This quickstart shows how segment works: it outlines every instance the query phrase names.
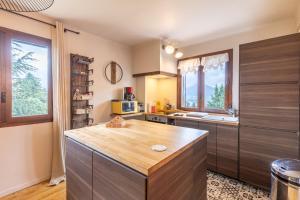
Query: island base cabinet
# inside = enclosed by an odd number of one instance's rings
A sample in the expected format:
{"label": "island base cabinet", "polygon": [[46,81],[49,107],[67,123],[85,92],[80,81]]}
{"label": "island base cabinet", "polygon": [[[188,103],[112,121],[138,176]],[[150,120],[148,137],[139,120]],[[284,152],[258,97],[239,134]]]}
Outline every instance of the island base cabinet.
{"label": "island base cabinet", "polygon": [[144,200],[146,197],[146,177],[136,172],[125,166],[120,164],[113,160],[101,154],[94,152],[93,157],[93,200]]}
{"label": "island base cabinet", "polygon": [[207,166],[207,157],[206,153],[207,143],[206,139],[203,139],[188,149],[183,152],[159,170],[148,177],[147,196],[147,200],[206,200],[207,180],[206,172]]}
{"label": "island base cabinet", "polygon": [[92,172],[92,157],[93,151],[77,142],[67,137],[66,140],[66,174],[67,180],[66,178],[67,188],[67,200],[92,200],[92,181],[93,177]]}

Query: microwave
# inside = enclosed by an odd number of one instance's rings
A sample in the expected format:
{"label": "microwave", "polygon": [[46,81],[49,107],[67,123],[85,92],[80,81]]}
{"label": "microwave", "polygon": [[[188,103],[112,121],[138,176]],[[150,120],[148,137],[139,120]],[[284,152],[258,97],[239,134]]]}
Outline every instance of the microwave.
{"label": "microwave", "polygon": [[115,114],[122,114],[137,113],[138,111],[138,102],[136,101],[117,100],[112,100],[112,113]]}

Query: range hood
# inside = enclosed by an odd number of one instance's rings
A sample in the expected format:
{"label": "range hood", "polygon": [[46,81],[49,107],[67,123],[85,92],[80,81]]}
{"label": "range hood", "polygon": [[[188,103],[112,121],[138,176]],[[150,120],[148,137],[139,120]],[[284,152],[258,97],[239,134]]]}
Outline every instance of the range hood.
{"label": "range hood", "polygon": [[150,76],[164,77],[163,76],[169,77],[173,77],[177,76],[177,59],[174,58],[174,56],[167,54],[162,48],[162,40],[153,40],[137,45],[133,47],[133,77]]}

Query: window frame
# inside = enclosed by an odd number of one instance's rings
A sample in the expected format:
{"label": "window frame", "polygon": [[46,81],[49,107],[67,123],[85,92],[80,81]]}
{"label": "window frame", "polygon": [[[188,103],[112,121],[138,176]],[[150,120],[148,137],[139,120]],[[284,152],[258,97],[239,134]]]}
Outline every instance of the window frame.
{"label": "window frame", "polygon": [[233,57],[233,49],[226,49],[228,50],[224,50],[205,54],[189,57],[183,59],[179,59],[177,65],[178,65],[180,61],[186,60],[194,58],[199,58],[201,61],[202,57],[203,57],[215,55],[226,53],[228,53],[229,57],[229,62],[226,63],[225,74],[225,91],[224,110],[222,109],[205,109],[205,102],[204,104],[205,93],[204,88],[205,90],[205,76],[203,70],[203,66],[199,66],[198,75],[198,107],[196,108],[190,108],[182,107],[181,101],[182,97],[182,77],[178,68],[177,73],[177,107],[182,110],[187,111],[203,112],[216,113],[220,113],[222,114],[227,113],[226,110],[232,107],[232,89]]}
{"label": "window frame", "polygon": [[[53,105],[52,70],[52,47],[51,40],[37,36],[13,30],[1,27],[0,28],[0,35],[3,35],[3,43],[0,47],[0,53],[3,52],[2,58],[4,58],[0,64],[0,73],[4,72],[4,76],[1,83],[1,76],[0,79],[0,91],[6,92],[6,102],[1,104],[0,109],[2,114],[0,117],[0,127],[4,127],[15,126],[40,123],[51,122],[53,121]],[[46,46],[48,49],[48,114],[44,115],[39,115],[19,117],[12,117],[12,86],[11,71],[12,67],[11,60],[11,42],[13,39],[22,41],[26,43],[30,43],[39,46]]]}

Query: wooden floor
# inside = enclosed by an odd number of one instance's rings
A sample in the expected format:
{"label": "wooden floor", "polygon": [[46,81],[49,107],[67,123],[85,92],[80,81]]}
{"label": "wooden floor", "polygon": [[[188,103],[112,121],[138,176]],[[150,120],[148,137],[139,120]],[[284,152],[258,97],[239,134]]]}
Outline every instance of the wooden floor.
{"label": "wooden floor", "polygon": [[66,193],[65,186],[66,186],[65,182],[58,184],[60,185],[54,186],[48,186],[48,181],[28,188],[18,192],[14,193],[2,198],[0,198],[0,200],[66,200]]}

